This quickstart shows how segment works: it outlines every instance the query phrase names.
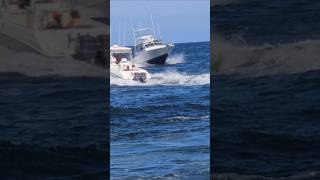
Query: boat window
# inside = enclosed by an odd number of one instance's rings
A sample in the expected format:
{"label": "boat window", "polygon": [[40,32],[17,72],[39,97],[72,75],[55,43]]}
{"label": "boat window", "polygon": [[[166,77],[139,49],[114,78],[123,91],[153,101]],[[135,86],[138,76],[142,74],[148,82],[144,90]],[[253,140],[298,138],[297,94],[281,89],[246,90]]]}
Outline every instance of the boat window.
{"label": "boat window", "polygon": [[25,8],[30,6],[30,4],[31,0],[20,0],[16,1],[11,1],[10,4],[14,4],[19,5],[17,6],[21,9],[25,9]]}
{"label": "boat window", "polygon": [[114,53],[113,56],[114,57],[116,58],[117,57],[121,59],[125,58],[129,60],[131,59],[131,57],[129,53]]}
{"label": "boat window", "polygon": [[155,44],[147,44],[145,47],[147,48],[153,46]]}

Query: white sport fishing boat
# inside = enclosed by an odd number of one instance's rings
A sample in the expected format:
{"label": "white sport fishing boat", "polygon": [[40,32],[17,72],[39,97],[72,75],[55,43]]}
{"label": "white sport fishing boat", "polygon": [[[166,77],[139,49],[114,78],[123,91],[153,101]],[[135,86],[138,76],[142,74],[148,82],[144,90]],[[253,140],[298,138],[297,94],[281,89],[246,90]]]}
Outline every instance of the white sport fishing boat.
{"label": "white sport fishing boat", "polygon": [[0,33],[16,40],[30,47],[36,51],[48,57],[59,57],[72,56],[77,59],[89,61],[94,61],[98,58],[105,59],[100,61],[105,62],[106,55],[105,51],[108,47],[108,25],[102,22],[97,20],[93,17],[86,17],[80,12],[80,8],[71,0],[0,0]]}
{"label": "white sport fishing boat", "polygon": [[143,82],[148,82],[151,78],[148,72],[145,70],[136,66],[135,65],[132,61],[132,55],[131,48],[126,47],[122,47],[115,45],[113,45],[110,49],[110,75],[118,77],[124,79],[129,80],[133,80]]}
{"label": "white sport fishing boat", "polygon": [[163,64],[165,63],[167,58],[170,54],[175,44],[171,43],[166,44],[161,41],[163,40],[157,39],[156,40],[155,35],[154,31],[152,36],[151,28],[145,28],[143,29],[134,30],[135,45],[134,48],[134,61],[141,62],[146,62],[150,64]]}

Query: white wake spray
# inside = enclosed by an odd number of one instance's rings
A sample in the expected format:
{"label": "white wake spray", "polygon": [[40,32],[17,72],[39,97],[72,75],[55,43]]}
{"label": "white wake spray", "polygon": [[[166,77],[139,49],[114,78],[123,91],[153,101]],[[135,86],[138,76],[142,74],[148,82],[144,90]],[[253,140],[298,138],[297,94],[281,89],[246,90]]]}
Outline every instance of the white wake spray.
{"label": "white wake spray", "polygon": [[308,40],[291,43],[273,45],[267,44],[258,46],[244,45],[234,45],[226,41],[216,38],[213,49],[213,65],[215,74],[236,74],[254,76],[258,76],[282,74],[291,74],[309,71],[312,70],[320,70],[320,40]]}
{"label": "white wake spray", "polygon": [[129,80],[124,80],[120,78],[114,77],[110,77],[110,83],[111,85],[124,86],[145,86],[166,85],[172,85],[189,86],[202,85],[206,85],[210,83],[210,74],[192,75],[190,75],[173,71],[168,71],[168,72],[149,74],[152,78],[149,82],[143,83],[135,81]]}
{"label": "white wake spray", "polygon": [[181,64],[185,62],[184,54],[175,54],[173,55],[168,57],[166,61],[166,64],[174,65],[175,64]]}

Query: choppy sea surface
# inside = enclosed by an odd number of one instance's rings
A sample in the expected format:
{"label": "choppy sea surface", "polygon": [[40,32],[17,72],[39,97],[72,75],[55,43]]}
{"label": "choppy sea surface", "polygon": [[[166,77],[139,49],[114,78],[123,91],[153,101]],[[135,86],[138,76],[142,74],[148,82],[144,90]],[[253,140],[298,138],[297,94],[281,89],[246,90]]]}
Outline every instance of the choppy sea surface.
{"label": "choppy sea surface", "polygon": [[107,163],[108,159],[108,124],[107,101],[108,87],[106,70],[86,63],[65,58],[57,59],[51,59],[24,49],[13,49],[1,46],[0,51],[1,56],[0,61],[0,131],[0,164],[1,170],[0,179],[105,179],[108,169]]}
{"label": "choppy sea surface", "polygon": [[155,66],[140,64],[151,74],[152,78],[150,82],[144,84],[136,82],[122,80],[117,78],[110,78],[111,87],[110,100],[111,156],[111,179],[209,179],[210,170],[210,150],[209,146],[210,134],[210,66],[210,42],[202,42],[200,43],[189,43],[177,44],[168,60],[166,65],[160,66]]}
{"label": "choppy sea surface", "polygon": [[315,0],[300,1],[296,0],[273,1],[259,0],[227,0],[213,2],[212,11],[212,27],[214,31],[213,56],[213,68],[215,73],[213,87],[213,106],[214,126],[211,130],[213,135],[213,162],[215,176],[220,179],[320,179],[320,156],[319,152],[320,144],[319,97],[318,93],[320,89],[320,40],[320,2]]}

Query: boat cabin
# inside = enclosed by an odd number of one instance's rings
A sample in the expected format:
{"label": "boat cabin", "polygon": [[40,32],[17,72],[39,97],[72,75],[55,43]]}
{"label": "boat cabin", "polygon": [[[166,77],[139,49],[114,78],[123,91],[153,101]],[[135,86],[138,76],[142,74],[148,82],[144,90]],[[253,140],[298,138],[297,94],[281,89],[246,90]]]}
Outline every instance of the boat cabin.
{"label": "boat cabin", "polygon": [[135,53],[143,50],[143,49],[163,44],[161,40],[155,38],[151,28],[142,28],[144,29],[139,29],[134,31],[135,43]]}
{"label": "boat cabin", "polygon": [[118,64],[122,61],[131,61],[132,57],[131,48],[125,47],[120,47],[116,45],[115,45],[110,48],[110,55],[111,61],[117,64]]}

